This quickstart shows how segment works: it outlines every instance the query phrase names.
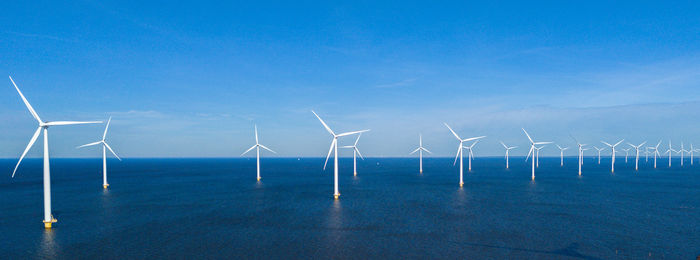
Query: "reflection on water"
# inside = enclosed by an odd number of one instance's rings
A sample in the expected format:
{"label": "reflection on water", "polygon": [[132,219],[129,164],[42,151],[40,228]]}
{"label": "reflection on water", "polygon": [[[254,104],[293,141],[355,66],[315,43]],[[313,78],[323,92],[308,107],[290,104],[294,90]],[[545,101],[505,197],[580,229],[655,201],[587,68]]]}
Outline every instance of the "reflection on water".
{"label": "reflection on water", "polygon": [[55,231],[52,229],[46,229],[43,234],[42,238],[42,242],[40,244],[39,255],[43,258],[56,258],[58,255],[58,246],[55,240]]}

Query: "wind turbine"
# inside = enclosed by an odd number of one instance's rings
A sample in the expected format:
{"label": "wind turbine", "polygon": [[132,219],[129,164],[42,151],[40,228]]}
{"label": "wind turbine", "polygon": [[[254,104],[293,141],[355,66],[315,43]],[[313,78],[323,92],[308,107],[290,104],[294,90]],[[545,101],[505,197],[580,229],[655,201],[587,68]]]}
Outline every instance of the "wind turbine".
{"label": "wind turbine", "polygon": [[12,83],[29,111],[38,122],[39,126],[33,135],[24,151],[20,157],[18,162],[13,172],[12,176],[13,178],[21,162],[29,150],[33,145],[42,131],[43,131],[44,150],[43,153],[43,176],[44,198],[44,225],[46,229],[50,229],[53,223],[58,221],[51,215],[51,199],[50,176],[49,151],[48,140],[48,128],[52,126],[74,125],[79,124],[88,124],[103,123],[100,121],[89,121],[85,122],[75,121],[42,121],[38,115],[19,89],[11,77],[9,77]]}
{"label": "wind turbine", "polygon": [[500,142],[506,150],[505,156],[506,162],[506,169],[509,169],[509,151],[513,149],[517,148],[517,146],[509,147],[502,142]]}
{"label": "wind turbine", "polygon": [[595,146],[592,147],[597,150],[598,154],[598,162],[599,166],[601,162],[601,151],[605,149],[603,148],[599,148]]}
{"label": "wind turbine", "polygon": [[347,136],[361,133],[369,131],[369,129],[365,130],[355,131],[338,134],[335,134],[325,122],[312,110],[312,113],[317,117],[324,127],[333,137],[328,154],[325,161],[323,170],[325,170],[328,160],[332,152],[334,153],[334,199],[338,199],[340,195],[338,187],[338,156],[337,147],[338,149],[337,142],[339,137]]}
{"label": "wind turbine", "polygon": [[457,158],[459,158],[460,166],[460,184],[459,182],[460,187],[462,187],[464,183],[463,182],[463,151],[462,151],[464,148],[463,143],[466,142],[480,139],[485,137],[487,136],[482,136],[463,139],[457,135],[455,131],[448,125],[444,122],[445,125],[458,140],[460,141],[456,156],[455,161],[452,165],[456,164]]}
{"label": "wind turbine", "polygon": [[422,163],[423,155],[423,151],[427,152],[431,154],[432,154],[431,152],[422,146],[422,135],[419,135],[419,147],[415,150],[409,154],[413,154],[417,152],[419,153],[419,172],[422,173],[423,171],[423,161]]}
{"label": "wind turbine", "polygon": [[695,151],[696,153],[696,149],[694,149],[692,143],[690,145],[689,156],[690,154],[690,162],[692,166],[693,164],[693,159],[694,161],[693,156]]}
{"label": "wind turbine", "polygon": [[621,144],[624,140],[624,139],[621,140],[613,145],[606,142],[600,141],[603,143],[612,148],[612,153],[611,172],[614,172],[614,167],[616,155],[616,149],[615,149],[617,145]]}
{"label": "wind turbine", "polygon": [[645,163],[648,163],[649,155],[650,151],[649,153],[649,149],[652,147],[647,146],[645,149]]}
{"label": "wind turbine", "polygon": [[680,162],[681,167],[683,166],[684,160],[684,153],[688,152],[688,151],[684,149],[684,146],[682,141],[681,145],[681,149],[677,152],[680,153],[681,157],[681,161]]}
{"label": "wind turbine", "polygon": [[353,166],[354,176],[357,176],[357,173],[356,160],[358,154],[363,161],[364,159],[359,150],[357,147],[357,145],[361,136],[361,133],[359,133],[357,138],[355,142],[352,146],[344,146],[340,148],[353,149]]}
{"label": "wind turbine", "polygon": [[254,125],[255,133],[255,138],[256,144],[241,154],[241,156],[245,155],[245,154],[254,149],[256,149],[256,159],[257,177],[257,181],[260,181],[261,178],[260,173],[260,148],[262,148],[269,151],[273,153],[277,153],[274,151],[259,143],[258,131],[257,130],[257,125]]}
{"label": "wind turbine", "polygon": [[631,146],[631,147],[635,149],[636,156],[635,161],[635,171],[639,170],[638,169],[638,165],[639,159],[640,148],[645,144],[646,144],[646,141],[644,141],[644,142],[636,146],[630,143],[627,144]]}
{"label": "wind turbine", "polygon": [[560,149],[560,166],[563,166],[563,152],[568,149],[570,148],[566,147],[562,147],[557,144],[556,146]]}
{"label": "wind turbine", "polygon": [[625,149],[620,149],[623,150],[625,153],[625,165],[628,161],[628,158],[629,152],[631,148],[627,148]]}
{"label": "wind turbine", "polygon": [[672,149],[671,142],[669,139],[669,149],[663,154],[667,154],[668,152],[668,163],[669,169],[672,165],[672,152],[677,152],[676,150]]}
{"label": "wind turbine", "polygon": [[540,147],[535,147],[536,153],[535,151],[535,156],[536,166],[538,169],[539,165],[539,154],[540,150],[544,148],[546,146],[544,145]]}
{"label": "wind turbine", "polygon": [[651,147],[650,149],[654,150],[653,155],[654,153],[654,167],[656,170],[657,166],[657,157],[659,157],[662,155],[659,152],[659,147],[662,141],[660,140],[655,147]]}
{"label": "wind turbine", "polygon": [[103,189],[107,189],[109,185],[107,181],[107,171],[106,152],[107,148],[117,159],[121,160],[113,150],[106,142],[106,136],[110,122],[111,122],[111,118],[110,116],[106,125],[102,140],[95,142],[76,147],[81,148],[91,146],[102,144],[103,151],[102,155],[103,159]]}
{"label": "wind turbine", "polygon": [[583,145],[584,146],[587,144],[582,144],[575,139],[572,135],[570,135],[575,142],[577,143],[579,155],[578,156],[578,172],[580,177],[582,173],[583,155],[583,151],[587,150],[588,149],[583,149]]}
{"label": "wind turbine", "polygon": [[535,178],[535,163],[536,159],[535,158],[536,154],[535,153],[535,149],[539,150],[543,147],[537,148],[536,149],[536,145],[543,145],[553,143],[551,142],[535,142],[529,135],[524,128],[521,128],[526,135],[531,144],[531,147],[528,153],[528,159],[531,154],[532,154],[533,158],[532,163],[532,180],[536,179]]}
{"label": "wind turbine", "polygon": [[468,159],[468,170],[471,171],[472,167],[471,168],[472,163],[471,162],[474,156],[473,155],[473,149],[475,145],[480,141],[478,140],[477,140],[474,142],[469,146],[463,147],[468,150],[469,150]]}

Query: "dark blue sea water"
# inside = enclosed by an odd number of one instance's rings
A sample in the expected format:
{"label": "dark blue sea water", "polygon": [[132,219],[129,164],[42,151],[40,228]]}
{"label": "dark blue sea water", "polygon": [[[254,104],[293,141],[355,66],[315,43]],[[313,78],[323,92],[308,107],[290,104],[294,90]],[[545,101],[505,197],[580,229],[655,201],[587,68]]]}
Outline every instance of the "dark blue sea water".
{"label": "dark blue sea water", "polygon": [[43,230],[41,160],[27,159],[15,179],[9,177],[16,160],[0,161],[0,229],[0,258],[93,258],[378,258],[434,257],[439,258],[529,258],[562,259],[660,258],[693,259],[700,254],[700,165],[679,167],[677,158],[670,170],[663,162],[656,171],[643,162],[639,173],[619,158],[615,174],[610,174],[609,159],[599,166],[593,158],[587,158],[582,178],[577,175],[576,158],[567,158],[565,167],[560,167],[558,158],[542,158],[535,182],[530,180],[529,165],[521,158],[512,158],[510,170],[505,170],[502,158],[476,158],[473,172],[465,173],[465,187],[458,187],[458,168],[453,166],[450,158],[425,158],[425,173],[417,172],[417,159],[386,159],[372,158],[359,162],[359,177],[353,178],[351,159],[341,159],[340,201],[333,201],[332,170],[322,171],[323,159],[262,159],[262,182],[256,182],[254,159],[126,159],[122,162],[110,160],[109,190],[101,188],[101,159],[52,159],[53,210],[58,221],[52,230]]}

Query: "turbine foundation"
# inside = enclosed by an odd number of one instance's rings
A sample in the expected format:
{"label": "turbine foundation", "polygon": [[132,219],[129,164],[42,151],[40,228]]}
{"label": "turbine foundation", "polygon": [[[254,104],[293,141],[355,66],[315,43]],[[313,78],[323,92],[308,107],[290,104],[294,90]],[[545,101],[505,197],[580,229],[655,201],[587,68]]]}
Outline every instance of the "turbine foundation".
{"label": "turbine foundation", "polygon": [[52,219],[49,221],[44,220],[43,222],[45,227],[45,229],[50,229],[52,228],[52,224],[57,222],[57,218],[56,220],[52,215]]}

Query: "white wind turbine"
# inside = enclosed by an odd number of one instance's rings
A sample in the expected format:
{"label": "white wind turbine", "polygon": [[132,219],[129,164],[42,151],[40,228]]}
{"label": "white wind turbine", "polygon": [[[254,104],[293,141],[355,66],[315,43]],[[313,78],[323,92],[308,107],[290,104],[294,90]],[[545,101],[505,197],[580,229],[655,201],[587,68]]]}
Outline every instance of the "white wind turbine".
{"label": "white wind turbine", "polygon": [[532,162],[532,180],[536,179],[535,178],[535,165],[536,157],[535,159],[536,154],[535,150],[537,149],[538,150],[542,148],[543,147],[537,148],[536,145],[543,145],[553,143],[551,142],[535,142],[529,135],[524,128],[521,128],[526,135],[531,144],[531,147],[528,153],[528,159],[531,153],[533,157]]}
{"label": "white wind turbine", "polygon": [[583,155],[583,151],[587,150],[589,149],[583,149],[583,145],[584,146],[587,144],[582,144],[579,142],[572,136],[571,136],[577,144],[578,148],[578,172],[580,177],[582,173]]}
{"label": "white wind turbine", "polygon": [[474,156],[473,155],[473,149],[475,145],[480,141],[478,140],[477,140],[474,142],[469,146],[465,146],[464,148],[468,150],[469,150],[468,157],[468,170],[471,171],[472,169],[472,164],[471,162]]}
{"label": "white wind turbine", "polygon": [[560,149],[560,166],[563,166],[563,152],[568,149],[570,148],[566,147],[562,147],[557,144],[556,146]]}
{"label": "white wind turbine", "polygon": [[340,195],[338,187],[338,148],[337,143],[339,137],[347,136],[362,133],[370,130],[364,130],[348,132],[339,134],[335,134],[325,122],[312,110],[312,113],[317,117],[324,127],[333,137],[328,154],[325,161],[323,170],[325,170],[327,163],[331,153],[334,153],[334,199],[338,199]]}
{"label": "white wind turbine", "polygon": [[669,149],[663,154],[668,154],[668,163],[669,169],[672,165],[672,152],[677,152],[676,150],[672,149],[671,142],[669,139]]}
{"label": "white wind turbine", "polygon": [[52,126],[74,125],[79,124],[86,124],[103,123],[100,121],[90,121],[86,122],[72,121],[42,121],[38,115],[19,89],[11,77],[10,79],[24,103],[33,117],[37,120],[39,125],[21,156],[13,172],[12,176],[13,178],[21,162],[29,150],[33,145],[42,131],[43,130],[44,147],[43,156],[43,176],[44,198],[44,219],[43,221],[46,229],[50,229],[53,223],[58,221],[51,215],[51,198],[50,175],[49,155],[48,136],[48,128]]}
{"label": "white wind turbine", "polygon": [[649,149],[652,147],[647,146],[645,149],[645,163],[648,163],[649,155],[650,151],[649,153]]}
{"label": "white wind turbine", "polygon": [[681,149],[677,152],[681,154],[680,158],[681,156],[680,164],[682,168],[684,161],[684,153],[688,152],[690,152],[684,149],[684,145],[682,141],[681,145]]}
{"label": "white wind turbine", "polygon": [[538,169],[539,165],[539,154],[540,150],[544,148],[546,146],[544,145],[540,147],[535,147],[535,156],[536,166]]}
{"label": "white wind turbine", "polygon": [[427,152],[431,154],[432,154],[430,151],[423,147],[422,142],[422,135],[419,135],[419,147],[417,148],[412,152],[409,154],[413,154],[417,152],[419,153],[419,172],[422,173],[423,171],[423,161],[422,163],[423,157],[423,151]]}
{"label": "white wind turbine", "polygon": [[659,148],[662,141],[660,140],[655,147],[650,147],[654,152],[653,151],[654,157],[654,167],[656,170],[657,166],[657,158],[662,156],[661,155],[659,152]]}
{"label": "white wind turbine", "polygon": [[620,149],[625,152],[625,165],[628,161],[628,158],[629,152],[631,148],[628,148],[624,149]]}
{"label": "white wind turbine", "polygon": [[693,160],[694,160],[693,158],[694,152],[698,151],[697,150],[693,148],[693,144],[691,142],[690,147],[689,154],[690,158],[690,162],[692,166],[693,164]]}
{"label": "white wind turbine", "polygon": [[509,151],[513,149],[517,148],[517,146],[509,147],[502,142],[500,142],[506,150],[505,154],[506,164],[506,169],[509,169]]}
{"label": "white wind turbine", "polygon": [[635,157],[635,168],[636,172],[638,170],[638,166],[639,158],[640,148],[643,147],[644,144],[646,144],[646,141],[645,141],[640,144],[636,146],[630,143],[627,144],[631,146],[631,147],[635,149],[636,156]]}
{"label": "white wind turbine", "polygon": [[357,147],[359,140],[361,136],[361,132],[360,135],[359,133],[355,142],[352,146],[344,146],[340,148],[353,149],[353,168],[354,176],[357,176],[357,168],[356,159],[358,154],[363,161],[364,159],[359,150]]}
{"label": "white wind turbine", "polygon": [[599,166],[601,162],[601,151],[605,149],[603,148],[599,148],[595,146],[592,147],[596,150],[597,150],[598,156],[598,162]]}
{"label": "white wind turbine", "polygon": [[257,177],[257,181],[260,181],[261,178],[260,173],[260,148],[262,148],[269,151],[273,153],[277,153],[274,151],[259,143],[258,131],[257,130],[257,125],[254,125],[255,133],[255,139],[256,143],[250,148],[241,154],[241,156],[242,156],[254,149],[256,149],[256,159]]}
{"label": "white wind turbine", "polygon": [[456,162],[457,158],[459,158],[460,164],[460,187],[462,187],[464,183],[463,182],[463,150],[464,148],[463,143],[466,142],[480,139],[485,137],[487,136],[482,136],[463,139],[457,135],[455,131],[448,125],[444,122],[445,125],[451,132],[459,141],[459,145],[456,157],[454,162],[453,165],[457,163]]}
{"label": "white wind turbine", "polygon": [[103,189],[107,189],[109,185],[107,181],[107,171],[106,152],[107,148],[117,159],[121,160],[113,150],[106,142],[106,136],[110,122],[111,122],[111,118],[110,116],[107,123],[104,131],[102,140],[95,142],[76,147],[80,148],[97,145],[101,144],[103,149],[102,157],[103,161]]}
{"label": "white wind turbine", "polygon": [[623,139],[613,145],[606,142],[600,141],[603,143],[612,148],[612,152],[611,172],[614,172],[614,167],[616,155],[616,146],[620,144],[625,140]]}

